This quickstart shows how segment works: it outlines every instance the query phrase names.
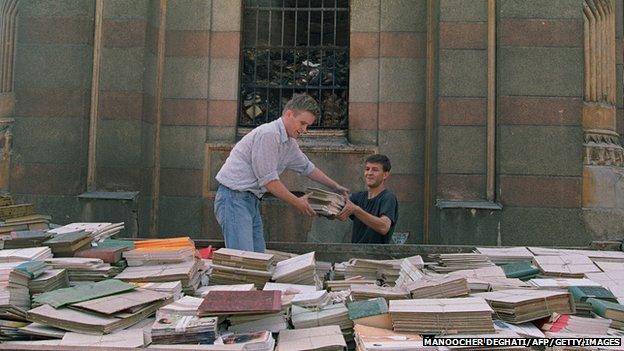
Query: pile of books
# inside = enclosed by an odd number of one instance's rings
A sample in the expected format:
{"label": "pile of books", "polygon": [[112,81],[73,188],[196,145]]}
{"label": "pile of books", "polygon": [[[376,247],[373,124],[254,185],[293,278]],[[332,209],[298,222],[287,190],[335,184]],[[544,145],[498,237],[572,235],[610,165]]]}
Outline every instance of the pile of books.
{"label": "pile of books", "polygon": [[284,283],[308,285],[313,285],[319,287],[323,284],[317,275],[316,270],[315,252],[311,252],[306,254],[294,257],[277,263],[273,272],[272,278],[275,282]]}
{"label": "pile of books", "polygon": [[538,268],[529,261],[517,261],[519,262],[508,263],[500,266],[503,270],[507,278],[516,278],[520,279],[524,281],[535,278],[539,274],[541,273],[540,269]]}
{"label": "pile of books", "polygon": [[29,289],[32,296],[37,294],[62,288],[69,287],[69,276],[66,269],[46,269],[42,274],[37,277],[30,280],[29,283]]}
{"label": "pile of books", "polygon": [[262,314],[277,313],[282,310],[281,297],[281,291],[210,291],[205,297],[199,308],[199,316],[206,316],[244,314]]}
{"label": "pile of books", "polygon": [[376,279],[366,279],[358,277],[355,277],[342,280],[328,280],[324,283],[328,291],[336,291],[349,290],[355,285],[377,285],[378,283]]}
{"label": "pile of books", "polygon": [[576,333],[591,334],[606,335],[612,321],[610,319],[600,318],[590,318],[555,313],[539,323],[542,330],[546,332],[561,333]]}
{"label": "pile of books", "polygon": [[194,242],[188,237],[179,237],[173,238],[136,241],[134,249],[123,252],[123,256],[126,260],[129,267],[149,265],[179,263],[194,260],[196,251]]}
{"label": "pile of books", "polygon": [[601,286],[575,286],[567,288],[569,291],[573,299],[576,310],[576,315],[580,316],[591,317],[592,306],[586,301],[590,298],[593,298],[618,303],[618,301],[611,291]]}
{"label": "pile of books", "polygon": [[474,269],[484,267],[494,266],[494,263],[491,262],[486,255],[477,253],[459,253],[455,254],[437,254],[432,256],[437,259],[438,265],[432,267],[433,270],[440,273],[446,273],[459,270]]}
{"label": "pile of books", "polygon": [[53,257],[52,252],[49,247],[45,246],[43,247],[35,247],[16,249],[8,249],[0,250],[0,262],[32,261],[43,261]]}
{"label": "pile of books", "polygon": [[248,350],[259,351],[273,351],[275,347],[275,342],[270,331],[261,331],[260,332],[244,333],[237,333],[220,336],[214,343],[213,350],[217,351],[223,344],[223,351],[240,350],[244,351]]}
{"label": "pile of books", "polygon": [[439,277],[435,276],[426,276],[421,279],[409,283],[403,286],[410,294],[412,299],[431,298],[446,298],[467,296],[470,292],[468,285],[467,279],[463,277],[453,277],[443,276]]}
{"label": "pile of books", "polygon": [[624,270],[620,270],[618,271],[607,271],[599,273],[586,273],[585,276],[586,278],[599,284],[604,287],[608,288],[616,298],[619,303],[624,303]]}
{"label": "pile of books", "polygon": [[16,204],[13,198],[9,196],[0,195],[0,234],[9,233],[13,231],[36,230],[45,230],[49,229],[50,216],[37,214],[33,204]]}
{"label": "pile of books", "polygon": [[132,283],[139,288],[153,290],[167,293],[171,295],[175,301],[179,300],[183,295],[182,286],[182,282],[178,280],[179,281],[175,281],[156,283]]}
{"label": "pile of books", "polygon": [[533,260],[534,264],[542,271],[544,275],[571,278],[583,278],[586,273],[602,272],[587,256],[575,254],[569,254],[571,255],[557,256],[535,256]]}
{"label": "pile of books", "polygon": [[475,297],[465,298],[393,300],[389,302],[389,311],[392,317],[394,327],[394,331],[421,334],[444,334],[452,331],[458,333],[483,333],[494,332],[492,317],[492,310],[483,298]]}
{"label": "pile of books", "polygon": [[437,347],[423,347],[422,336],[415,334],[398,333],[388,329],[356,324],[354,328],[355,338],[358,351],[389,350],[432,350],[434,351],[438,349]]}
{"label": "pile of books", "polygon": [[46,263],[51,266],[52,269],[66,269],[70,282],[83,281],[99,281],[115,277],[122,269],[122,268],[105,263],[99,259],[72,257],[63,257],[59,258],[50,258],[45,260]]}
{"label": "pile of books", "polygon": [[318,215],[327,217],[331,217],[335,216],[340,213],[343,208],[345,204],[345,200],[342,195],[321,189],[317,188],[308,188],[309,195],[308,197],[308,201],[310,205]]}
{"label": "pile of books", "polygon": [[373,299],[352,302],[347,304],[349,317],[353,322],[355,326],[359,325],[363,325],[388,329],[392,329],[392,320],[388,310],[388,305],[385,299],[381,298],[375,298]]}
{"label": "pile of books", "polygon": [[263,287],[265,283],[271,279],[275,264],[275,260],[272,254],[259,253],[225,248],[222,248],[214,252],[211,266],[210,285],[227,284],[253,283],[259,290]]}
{"label": "pile of books", "polygon": [[0,318],[11,318],[24,319],[26,310],[30,308],[31,304],[28,286],[31,275],[28,273],[18,268],[23,262],[8,262],[6,263],[0,263]]}
{"label": "pile of books", "polygon": [[279,333],[277,345],[274,351],[303,351],[312,350],[335,351],[343,351],[347,345],[340,328],[336,325],[330,325],[311,328],[288,330],[284,330]]}
{"label": "pile of books", "polygon": [[356,301],[369,299],[378,297],[382,297],[387,300],[404,299],[410,299],[410,292],[403,287],[398,287],[380,286],[372,284],[368,285],[357,284],[351,286],[351,297]]}
{"label": "pile of books", "polygon": [[590,298],[586,301],[591,305],[592,309],[593,316],[600,316],[600,317],[612,320],[611,327],[619,329],[624,331],[624,305],[603,300]]}
{"label": "pile of books", "polygon": [[476,252],[487,256],[490,261],[498,265],[506,264],[510,263],[526,261],[530,261],[534,258],[534,254],[524,247],[495,248],[491,248],[477,247],[475,251]]}
{"label": "pile of books", "polygon": [[117,234],[124,229],[124,223],[88,222],[80,223],[73,223],[57,228],[51,229],[49,232],[54,235],[64,234],[79,231],[84,231],[93,239],[91,240],[98,242]]}
{"label": "pile of books", "polygon": [[200,276],[199,269],[201,262],[196,260],[179,263],[128,267],[115,277],[118,279],[129,282],[151,282],[158,283],[162,282],[181,281],[184,294],[193,295],[200,284]]}
{"label": "pile of books", "polygon": [[[195,296],[200,297],[204,297],[211,291],[248,291],[257,290],[254,284],[248,283],[250,284],[242,284],[220,285],[216,285],[202,286],[196,290]],[[267,290],[279,290],[277,289],[264,289]]]}
{"label": "pile of books", "polygon": [[91,246],[92,238],[87,232],[81,229],[79,230],[57,234],[53,237],[42,244],[50,248],[55,257],[70,257],[74,256],[76,252],[87,249]]}
{"label": "pile of books", "polygon": [[575,311],[570,294],[566,291],[531,290],[521,289],[504,290],[477,294],[474,295],[485,299],[496,313],[498,318],[504,321],[512,323],[521,323],[531,321],[550,316],[554,313],[565,314],[573,314]]}
{"label": "pile of books", "polygon": [[43,242],[51,238],[53,236],[44,230],[21,230],[19,231],[13,231],[2,234],[0,234],[0,249],[14,249],[35,247],[39,247],[43,246]]}
{"label": "pile of books", "polygon": [[187,315],[168,311],[160,309],[156,314],[155,322],[151,327],[151,338],[153,343],[160,344],[188,344],[192,343],[203,344],[213,344],[217,336],[217,329],[218,319],[215,317],[200,317]]}
{"label": "pile of books", "polygon": [[334,304],[325,306],[318,310],[308,309],[297,306],[292,306],[292,322],[295,329],[310,328],[316,326],[322,326],[335,325],[339,326],[347,341],[353,339],[352,334],[353,322],[349,319],[348,310],[345,304]]}

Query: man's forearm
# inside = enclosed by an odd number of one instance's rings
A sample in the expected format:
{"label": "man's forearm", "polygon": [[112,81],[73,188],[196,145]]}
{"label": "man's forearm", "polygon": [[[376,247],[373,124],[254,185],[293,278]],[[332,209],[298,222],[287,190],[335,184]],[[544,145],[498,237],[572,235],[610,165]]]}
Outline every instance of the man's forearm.
{"label": "man's forearm", "polygon": [[318,168],[315,168],[311,174],[308,177],[314,181],[322,184],[332,189],[337,189],[339,188],[339,184],[329,177],[323,172]]}
{"label": "man's forearm", "polygon": [[391,221],[386,217],[381,218],[373,215],[367,212],[360,207],[356,207],[355,211],[353,213],[359,220],[379,234],[381,235],[385,235],[389,232],[391,225]]}
{"label": "man's forearm", "polygon": [[292,205],[296,205],[297,197],[290,192],[280,180],[273,180],[266,184],[265,186],[267,190],[280,199]]}

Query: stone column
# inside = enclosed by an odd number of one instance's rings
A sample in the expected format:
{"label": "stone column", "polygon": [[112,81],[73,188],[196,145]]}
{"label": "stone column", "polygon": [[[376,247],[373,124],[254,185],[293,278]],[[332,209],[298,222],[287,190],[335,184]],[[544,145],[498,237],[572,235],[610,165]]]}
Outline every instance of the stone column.
{"label": "stone column", "polygon": [[15,103],[15,96],[13,90],[13,73],[16,31],[17,13],[17,5],[20,0],[0,0],[0,193],[8,192],[9,186],[10,164],[11,150],[12,140],[11,127],[15,120],[9,117],[13,114]]}

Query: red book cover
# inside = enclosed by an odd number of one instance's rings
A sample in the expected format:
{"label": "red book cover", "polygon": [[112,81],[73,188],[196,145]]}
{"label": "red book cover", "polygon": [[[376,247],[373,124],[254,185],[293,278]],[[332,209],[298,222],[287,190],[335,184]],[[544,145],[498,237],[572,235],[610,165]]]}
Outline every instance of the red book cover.
{"label": "red book cover", "polygon": [[102,259],[103,262],[111,264],[114,264],[121,260],[122,255],[121,254],[123,250],[120,248],[103,248],[99,249],[90,249],[79,251],[74,254],[75,257],[91,258],[95,258]]}
{"label": "red book cover", "polygon": [[281,291],[210,291],[206,296],[199,308],[200,315],[204,316],[212,314],[242,314],[265,313],[273,313],[278,312],[282,309],[281,302]]}

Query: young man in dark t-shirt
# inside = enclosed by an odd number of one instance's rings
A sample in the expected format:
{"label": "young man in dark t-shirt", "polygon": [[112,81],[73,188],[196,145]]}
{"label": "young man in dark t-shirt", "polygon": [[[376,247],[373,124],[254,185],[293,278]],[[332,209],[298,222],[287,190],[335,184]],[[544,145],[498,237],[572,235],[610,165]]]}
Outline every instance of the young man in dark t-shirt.
{"label": "young man in dark t-shirt", "polygon": [[354,193],[349,198],[345,198],[346,204],[342,211],[336,217],[342,221],[351,218],[353,222],[352,243],[373,243],[388,244],[398,219],[398,202],[394,194],[390,190],[386,189],[385,182],[390,175],[391,165],[388,156],[377,154],[370,156],[366,159],[364,172],[365,180],[368,190]]}

